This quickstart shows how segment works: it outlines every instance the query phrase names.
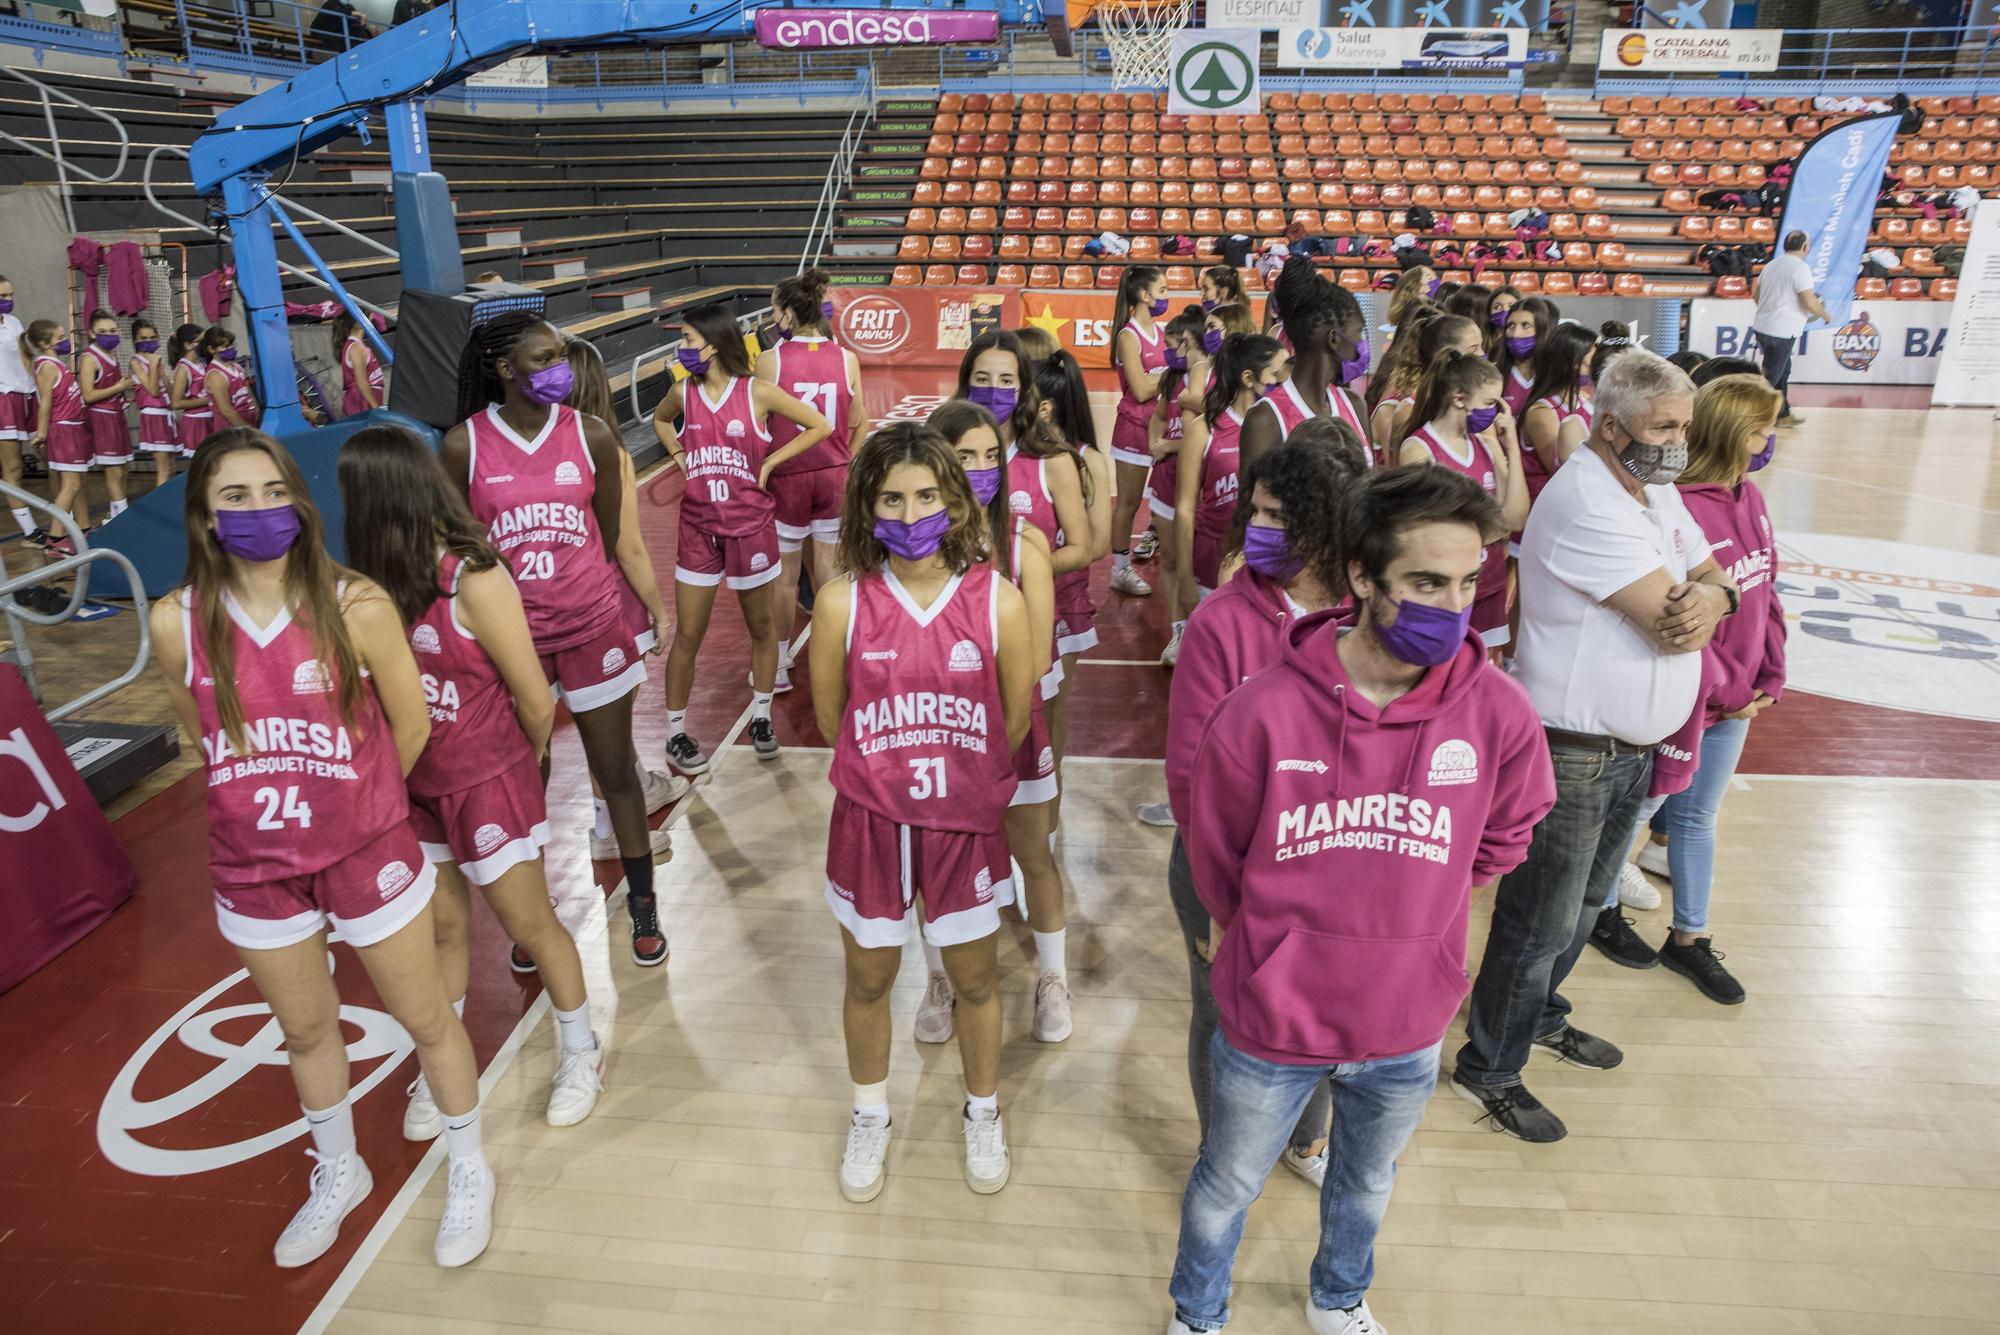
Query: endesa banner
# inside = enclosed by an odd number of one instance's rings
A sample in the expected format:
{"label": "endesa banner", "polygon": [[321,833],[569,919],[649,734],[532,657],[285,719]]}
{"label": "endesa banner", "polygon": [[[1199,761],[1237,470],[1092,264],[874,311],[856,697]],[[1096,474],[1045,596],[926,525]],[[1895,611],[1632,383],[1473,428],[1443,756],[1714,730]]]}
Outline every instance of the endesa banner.
{"label": "endesa banner", "polygon": [[956,367],[976,336],[990,329],[1018,327],[1022,314],[1020,294],[984,288],[880,287],[832,287],[830,294],[836,306],[836,335],[864,364],[913,367]]}
{"label": "endesa banner", "polygon": [[[1021,295],[1022,324],[1045,328],[1087,369],[1107,369],[1111,366],[1112,320],[1116,295],[1108,291],[1030,291]],[[1170,294],[1170,318],[1196,302],[1195,296],[1175,293]],[[1262,324],[1264,298],[1260,293],[1251,296],[1254,319]]]}
{"label": "endesa banner", "polygon": [[999,18],[994,11],[950,11],[838,9],[758,9],[754,17],[755,36],[763,47],[778,49],[941,45],[952,43],[986,43],[998,40]]}
{"label": "endesa banner", "polygon": [[[1837,328],[1808,328],[1795,347],[1792,377],[1794,383],[1847,385],[1932,384],[1937,380],[1940,357],[1946,346],[1952,310],[1951,303],[1926,301],[1882,301],[1864,307],[1857,305]],[[1699,299],[1692,302],[1688,348],[1709,356],[1735,356],[1757,360],[1757,343],[1750,331],[1757,304],[1752,300]]]}

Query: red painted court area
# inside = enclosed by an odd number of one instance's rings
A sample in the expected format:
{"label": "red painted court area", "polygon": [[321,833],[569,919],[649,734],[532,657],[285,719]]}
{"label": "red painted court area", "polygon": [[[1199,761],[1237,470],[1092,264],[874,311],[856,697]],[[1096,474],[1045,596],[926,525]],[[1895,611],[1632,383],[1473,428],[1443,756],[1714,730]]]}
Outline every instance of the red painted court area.
{"label": "red painted court area", "polygon": [[[330,1254],[300,1272],[275,1269],[270,1244],[304,1197],[311,1163],[276,1028],[215,930],[207,872],[202,778],[194,775],[119,822],[117,832],[143,875],[138,895],[85,941],[0,1000],[0,1048],[9,1054],[9,1090],[0,1112],[0,1324],[9,1331],[287,1332],[304,1322],[428,1149],[400,1139],[404,1088],[417,1072],[405,1038],[381,1019],[360,963],[345,945],[332,948],[333,967],[356,1018],[349,1025],[358,1131],[377,1185]],[[1793,693],[1753,729],[1742,773],[2000,778],[2000,727]],[[1113,596],[1102,565],[1095,575],[1101,642],[1080,667],[1071,708],[1073,754],[1131,758],[1161,756],[1169,674],[1152,663],[1166,639],[1160,603]],[[551,802],[550,889],[572,930],[600,915],[617,868],[586,861],[589,789],[573,731],[559,733]],[[506,944],[490,914],[474,912],[473,975],[465,1020],[483,1065],[508,1041],[536,998],[537,984],[504,968]],[[710,748],[731,737],[749,703],[747,643],[731,597],[717,607],[690,714],[691,731]],[[869,408],[874,419],[921,415],[952,388],[948,376],[908,373],[869,381]],[[662,473],[645,484],[640,515],[664,588],[671,586],[679,482]],[[805,670],[776,709],[780,741],[819,746]],[[665,721],[658,661],[637,710],[640,754],[660,767]],[[662,894],[671,901],[677,881],[671,864],[661,870]]]}

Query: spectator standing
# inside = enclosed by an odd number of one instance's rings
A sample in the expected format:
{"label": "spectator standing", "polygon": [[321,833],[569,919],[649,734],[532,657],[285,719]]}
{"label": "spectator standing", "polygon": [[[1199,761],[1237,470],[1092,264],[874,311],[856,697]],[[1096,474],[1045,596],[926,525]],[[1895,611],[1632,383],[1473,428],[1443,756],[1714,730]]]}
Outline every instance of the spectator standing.
{"label": "spectator standing", "polygon": [[1767,264],[1756,280],[1754,292],[1757,304],[1751,329],[1758,341],[1763,372],[1769,383],[1785,397],[1778,421],[1780,427],[1799,425],[1804,419],[1791,413],[1788,392],[1794,348],[1810,317],[1828,321],[1828,310],[1814,289],[1811,273],[1803,258],[1810,238],[1804,231],[1794,230],[1784,238],[1783,253]]}

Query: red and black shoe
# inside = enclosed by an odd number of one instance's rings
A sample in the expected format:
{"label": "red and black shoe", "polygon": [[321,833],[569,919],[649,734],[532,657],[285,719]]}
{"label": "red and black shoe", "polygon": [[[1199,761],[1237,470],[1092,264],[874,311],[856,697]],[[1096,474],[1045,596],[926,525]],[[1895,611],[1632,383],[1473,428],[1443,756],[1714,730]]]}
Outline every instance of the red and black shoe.
{"label": "red and black shoe", "polygon": [[511,947],[508,961],[510,970],[517,974],[532,974],[537,972],[538,967],[532,955],[523,947],[517,944]]}
{"label": "red and black shoe", "polygon": [[631,949],[634,962],[643,967],[654,967],[664,964],[668,957],[668,942],[658,920],[656,895],[628,895],[628,907],[631,917]]}

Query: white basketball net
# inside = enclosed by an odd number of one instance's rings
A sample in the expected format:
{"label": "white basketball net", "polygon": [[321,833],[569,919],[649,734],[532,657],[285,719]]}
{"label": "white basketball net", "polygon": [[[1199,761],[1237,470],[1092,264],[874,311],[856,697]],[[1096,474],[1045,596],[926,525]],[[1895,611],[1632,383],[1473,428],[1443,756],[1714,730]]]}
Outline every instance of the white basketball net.
{"label": "white basketball net", "polygon": [[1193,0],[1105,0],[1094,11],[1112,58],[1113,88],[1139,87],[1166,88],[1171,72],[1171,47],[1174,34],[1185,29],[1191,20]]}

